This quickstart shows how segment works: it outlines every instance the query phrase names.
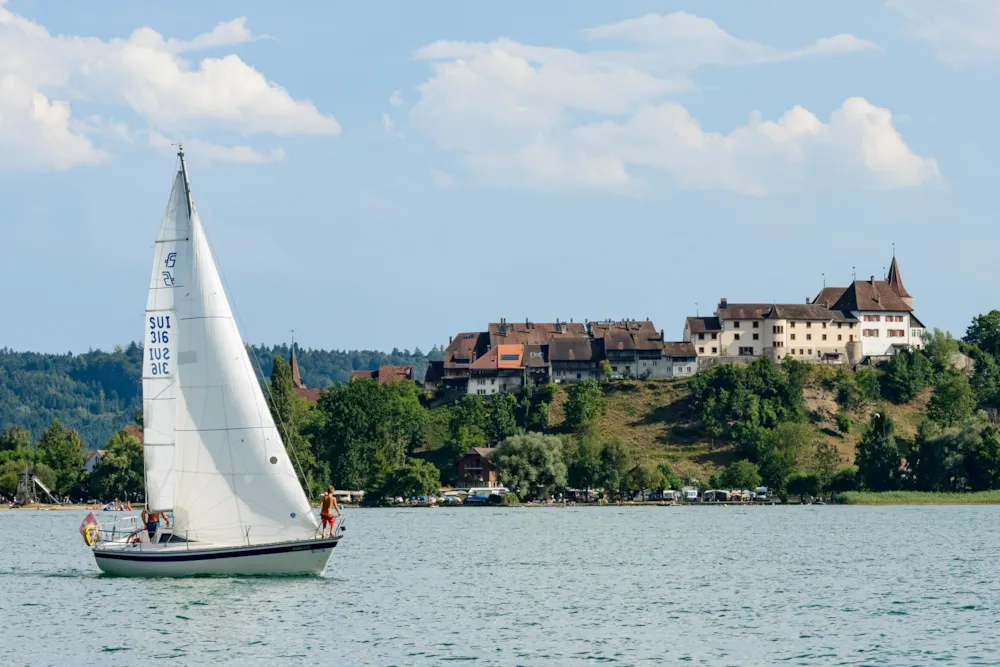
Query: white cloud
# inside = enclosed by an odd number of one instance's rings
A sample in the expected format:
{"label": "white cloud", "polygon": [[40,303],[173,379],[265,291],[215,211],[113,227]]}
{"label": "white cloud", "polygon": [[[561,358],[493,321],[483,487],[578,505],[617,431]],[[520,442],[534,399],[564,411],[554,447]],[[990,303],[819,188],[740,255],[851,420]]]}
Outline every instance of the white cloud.
{"label": "white cloud", "polygon": [[731,35],[710,19],[679,11],[664,15],[652,14],[586,30],[584,35],[597,39],[616,38],[641,45],[654,56],[650,61],[660,60],[671,68],[690,69],[706,65],[735,65],[774,62],[799,59],[823,55],[873,50],[879,48],[872,42],[845,33],[821,39],[809,46],[788,51],[783,51]]}
{"label": "white cloud", "polygon": [[451,189],[457,185],[457,181],[455,177],[444,171],[435,168],[431,168],[430,171],[432,182],[435,188],[440,189]]}
{"label": "white cloud", "polygon": [[95,147],[89,138],[71,127],[71,114],[69,105],[64,102],[52,101],[17,78],[9,75],[0,77],[0,171],[44,171],[65,170],[78,165],[97,164],[108,158],[105,152]]}
{"label": "white cloud", "polygon": [[1000,3],[996,0],[887,0],[887,7],[901,15],[910,34],[916,39],[929,43],[937,58],[945,63],[958,66],[991,64],[1000,60]]}
{"label": "white cloud", "polygon": [[395,138],[402,138],[403,136],[402,132],[396,131],[395,123],[388,113],[382,113],[382,125],[386,134]]}
{"label": "white cloud", "polygon": [[432,61],[432,76],[419,87],[420,98],[411,110],[411,124],[443,149],[455,152],[477,182],[485,187],[537,189],[586,188],[633,190],[646,186],[646,179],[664,178],[684,188],[719,188],[754,195],[833,182],[872,188],[912,187],[940,180],[937,163],[912,153],[892,124],[892,114],[860,98],[847,99],[825,122],[802,107],[793,108],[776,121],[763,121],[754,113],[747,124],[725,133],[707,132],[670,95],[693,86],[689,76],[699,67],[774,62],[878,48],[872,43],[847,34],[823,38],[806,47],[783,51],[731,36],[711,21],[680,12],[664,16],[651,15],[586,31],[592,39],[621,39],[638,46],[632,51],[577,52],[569,49],[527,45],[504,39],[486,43],[436,41],[419,50],[415,57]]}
{"label": "white cloud", "polygon": [[197,162],[208,163],[216,162],[250,164],[258,164],[283,161],[286,154],[283,148],[278,147],[264,154],[246,145],[225,146],[196,139],[190,139],[180,142],[169,138],[155,131],[149,131],[147,135],[147,142],[152,147],[161,149],[172,154],[177,152],[177,143],[183,143],[185,151],[189,158]]}
{"label": "white cloud", "polygon": [[404,102],[400,91],[396,90],[391,94],[389,98],[389,102],[392,107],[397,107],[402,106]]}
{"label": "white cloud", "polygon": [[234,55],[209,58],[191,64],[182,55],[205,49],[236,45],[254,39],[243,18],[216,25],[212,30],[189,40],[165,38],[150,28],[139,28],[127,38],[106,40],[77,36],[51,35],[44,27],[6,9],[0,0],[0,78],[8,91],[0,101],[0,149],[12,148],[33,154],[22,162],[40,169],[62,169],[100,161],[106,155],[92,144],[88,129],[101,123],[88,122],[78,123],[73,120],[69,100],[85,100],[104,107],[125,107],[139,116],[152,129],[171,132],[222,129],[246,133],[337,135],[341,128],[333,116],[320,112],[310,101],[295,99],[284,89]]}

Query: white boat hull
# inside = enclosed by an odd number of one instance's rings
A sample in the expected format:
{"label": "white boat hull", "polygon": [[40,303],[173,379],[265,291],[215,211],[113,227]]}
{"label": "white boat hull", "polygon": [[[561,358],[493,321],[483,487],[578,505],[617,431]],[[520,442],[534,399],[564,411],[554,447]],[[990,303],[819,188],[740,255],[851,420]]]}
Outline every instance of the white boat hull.
{"label": "white boat hull", "polygon": [[130,577],[180,577],[204,575],[316,575],[322,574],[340,538],[340,536],[302,541],[232,547],[193,547],[189,544],[161,546],[147,544],[127,545],[119,543],[100,543],[94,547],[95,562],[103,572],[110,575]]}

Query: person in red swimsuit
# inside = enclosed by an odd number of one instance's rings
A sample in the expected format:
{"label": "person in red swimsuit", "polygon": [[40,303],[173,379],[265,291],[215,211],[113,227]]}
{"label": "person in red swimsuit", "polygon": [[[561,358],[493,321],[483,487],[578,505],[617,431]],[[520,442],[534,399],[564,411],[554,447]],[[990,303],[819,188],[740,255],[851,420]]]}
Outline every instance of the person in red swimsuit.
{"label": "person in red swimsuit", "polygon": [[342,514],[334,494],[335,490],[332,484],[321,498],[321,509],[320,516],[322,521],[321,530],[321,537],[327,536],[327,529],[329,526],[329,536],[333,537],[336,523],[336,518],[332,510],[336,510],[338,518]]}

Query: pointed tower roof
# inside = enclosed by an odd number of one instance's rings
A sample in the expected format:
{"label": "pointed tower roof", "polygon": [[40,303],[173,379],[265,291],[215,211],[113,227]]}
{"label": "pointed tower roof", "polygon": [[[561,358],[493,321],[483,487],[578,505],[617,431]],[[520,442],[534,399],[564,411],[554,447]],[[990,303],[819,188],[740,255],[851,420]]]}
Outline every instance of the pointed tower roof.
{"label": "pointed tower roof", "polygon": [[291,351],[289,362],[291,373],[293,387],[297,389],[305,389],[306,387],[302,380],[295,352],[294,343],[291,349]]}
{"label": "pointed tower roof", "polygon": [[902,282],[898,265],[895,256],[893,256],[887,280],[888,285],[901,297],[912,298],[910,294],[906,290]]}

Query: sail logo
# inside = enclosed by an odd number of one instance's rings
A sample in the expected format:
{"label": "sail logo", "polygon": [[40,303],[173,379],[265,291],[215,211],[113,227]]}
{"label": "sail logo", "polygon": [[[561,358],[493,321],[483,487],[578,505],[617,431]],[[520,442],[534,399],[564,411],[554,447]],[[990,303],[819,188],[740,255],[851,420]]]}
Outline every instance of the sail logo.
{"label": "sail logo", "polygon": [[174,287],[175,281],[170,271],[163,271],[162,274],[164,286],[169,287]]}
{"label": "sail logo", "polygon": [[173,268],[176,263],[176,254],[178,253],[174,252],[169,253],[164,261],[165,268]]}

